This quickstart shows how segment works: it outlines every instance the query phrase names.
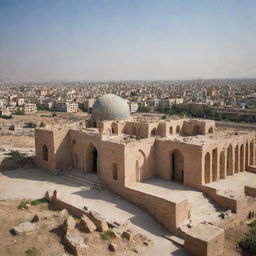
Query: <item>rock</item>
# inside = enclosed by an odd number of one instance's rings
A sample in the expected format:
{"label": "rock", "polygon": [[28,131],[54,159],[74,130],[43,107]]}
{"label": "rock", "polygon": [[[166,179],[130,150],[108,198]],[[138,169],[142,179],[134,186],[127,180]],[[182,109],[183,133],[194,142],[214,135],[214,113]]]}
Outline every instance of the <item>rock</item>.
{"label": "rock", "polygon": [[36,214],[35,214],[31,221],[33,223],[40,221],[39,220],[39,216]]}
{"label": "rock", "polygon": [[107,231],[108,229],[108,225],[105,219],[100,216],[100,214],[94,211],[90,211],[90,218],[96,226],[98,231],[103,232]]}
{"label": "rock", "polygon": [[80,226],[83,231],[90,233],[96,230],[97,229],[96,225],[86,216],[84,214],[81,218],[80,222]]}
{"label": "rock", "polygon": [[62,219],[67,219],[69,216],[69,211],[68,213],[67,209],[64,209],[60,211],[59,214]]}
{"label": "rock", "polygon": [[82,256],[87,255],[87,245],[85,245],[83,237],[82,237],[79,235],[71,232],[67,232],[67,233],[64,238],[64,244],[70,248],[75,255]]}
{"label": "rock", "polygon": [[149,239],[147,239],[147,240],[143,242],[146,246],[152,246],[153,245],[153,241]]}
{"label": "rock", "polygon": [[121,236],[123,238],[127,239],[128,241],[132,241],[133,239],[133,235],[131,231],[129,230],[127,230],[123,232]]}
{"label": "rock", "polygon": [[32,233],[36,228],[35,224],[34,224],[30,222],[25,222],[21,223],[19,225],[15,226],[11,229],[11,233],[16,234],[14,235],[27,234]]}
{"label": "rock", "polygon": [[108,247],[109,250],[113,252],[117,251],[118,247],[119,246],[115,243],[111,242]]}
{"label": "rock", "polygon": [[114,238],[119,238],[120,240],[122,232],[122,230],[121,232],[118,228],[114,228],[113,227],[112,232]]}
{"label": "rock", "polygon": [[76,223],[73,217],[72,216],[68,216],[68,217],[63,223],[61,226],[64,231],[67,232],[73,231],[75,228]]}

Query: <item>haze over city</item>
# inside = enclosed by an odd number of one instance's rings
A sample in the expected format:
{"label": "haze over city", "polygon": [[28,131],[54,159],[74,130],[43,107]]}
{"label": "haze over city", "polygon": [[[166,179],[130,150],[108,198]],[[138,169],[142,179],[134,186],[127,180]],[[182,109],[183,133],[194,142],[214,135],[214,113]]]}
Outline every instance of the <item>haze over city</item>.
{"label": "haze over city", "polygon": [[66,1],[6,1],[0,0],[0,82],[66,80],[116,80],[186,79],[209,78],[256,78],[256,15],[256,2],[252,0],[244,1],[233,0],[225,1],[169,1],[165,0],[157,1],[147,0],[135,1]]}

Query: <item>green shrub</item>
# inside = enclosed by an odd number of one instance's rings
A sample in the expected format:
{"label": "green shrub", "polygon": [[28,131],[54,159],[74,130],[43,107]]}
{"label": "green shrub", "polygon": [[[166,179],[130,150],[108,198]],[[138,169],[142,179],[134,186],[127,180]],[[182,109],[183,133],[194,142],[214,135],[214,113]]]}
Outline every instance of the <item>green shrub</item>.
{"label": "green shrub", "polygon": [[240,247],[244,251],[250,255],[256,255],[256,235],[250,234],[248,235],[239,241],[239,243],[238,243]]}
{"label": "green shrub", "polygon": [[26,205],[30,204],[30,200],[22,200],[19,204],[17,208],[21,210],[27,210],[28,208],[28,206]]}
{"label": "green shrub", "polygon": [[38,125],[32,122],[28,122],[27,124],[26,122],[23,128],[36,128],[37,126]]}
{"label": "green shrub", "polygon": [[112,238],[114,238],[113,232],[111,231],[105,231],[107,232],[102,232],[100,235],[102,240],[108,240]]}
{"label": "green shrub", "polygon": [[48,202],[47,199],[43,198],[39,199],[33,200],[31,202],[31,205],[38,205]]}
{"label": "green shrub", "polygon": [[44,128],[46,126],[44,122],[41,122],[39,125],[40,128]]}
{"label": "green shrub", "polygon": [[29,249],[25,252],[26,254],[26,256],[35,256],[39,255],[38,250],[34,247]]}

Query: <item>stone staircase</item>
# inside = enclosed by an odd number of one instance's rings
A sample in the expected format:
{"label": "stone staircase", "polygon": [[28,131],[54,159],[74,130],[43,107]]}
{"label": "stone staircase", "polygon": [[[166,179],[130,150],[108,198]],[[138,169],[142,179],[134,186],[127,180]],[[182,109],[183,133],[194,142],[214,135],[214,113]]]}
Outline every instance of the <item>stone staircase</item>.
{"label": "stone staircase", "polygon": [[190,208],[190,216],[188,220],[184,223],[182,227],[180,227],[183,232],[185,232],[190,228],[194,227],[200,224],[201,223],[208,223],[217,226],[222,220],[223,222],[223,218],[221,215],[225,214],[226,211],[217,206],[217,205],[204,194],[203,193],[199,193],[196,197],[192,198],[191,197],[188,201]]}
{"label": "stone staircase", "polygon": [[96,174],[91,174],[89,173],[85,174],[80,171],[73,169],[69,170],[62,170],[60,174],[64,179],[74,183],[80,186],[89,187],[98,190],[103,190],[104,188],[102,182],[101,182]]}

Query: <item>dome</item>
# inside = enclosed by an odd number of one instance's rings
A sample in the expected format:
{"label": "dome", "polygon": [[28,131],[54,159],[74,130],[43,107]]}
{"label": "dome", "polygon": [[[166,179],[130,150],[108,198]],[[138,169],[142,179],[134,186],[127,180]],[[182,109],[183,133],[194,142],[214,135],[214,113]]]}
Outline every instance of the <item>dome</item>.
{"label": "dome", "polygon": [[130,118],[130,112],[129,107],[126,101],[120,97],[116,95],[112,94],[107,94],[103,96],[98,98],[97,98],[92,108],[92,119],[101,121],[106,120],[126,120]]}

